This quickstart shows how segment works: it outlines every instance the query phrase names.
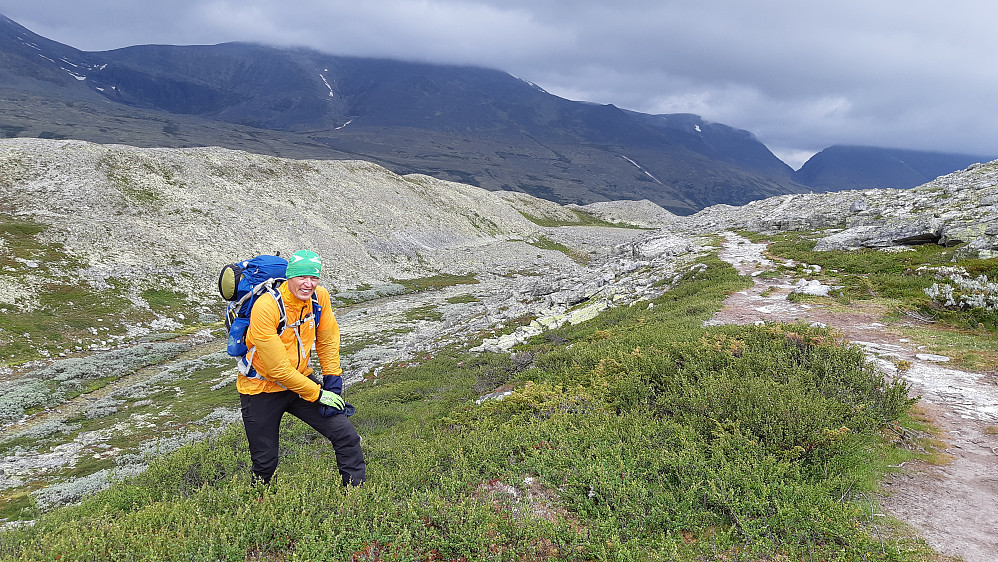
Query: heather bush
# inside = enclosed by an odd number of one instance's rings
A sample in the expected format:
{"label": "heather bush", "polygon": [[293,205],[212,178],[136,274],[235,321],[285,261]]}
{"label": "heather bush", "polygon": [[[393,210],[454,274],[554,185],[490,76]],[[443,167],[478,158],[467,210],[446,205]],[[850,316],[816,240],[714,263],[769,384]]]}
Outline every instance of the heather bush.
{"label": "heather bush", "polygon": [[0,423],[4,424],[16,421],[22,417],[28,409],[44,406],[53,402],[56,398],[44,381],[35,379],[6,382],[0,383]]}

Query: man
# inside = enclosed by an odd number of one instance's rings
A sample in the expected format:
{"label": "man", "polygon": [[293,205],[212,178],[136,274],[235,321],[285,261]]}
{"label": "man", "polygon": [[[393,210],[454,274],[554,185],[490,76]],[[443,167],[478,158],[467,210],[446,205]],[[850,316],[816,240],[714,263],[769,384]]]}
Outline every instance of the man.
{"label": "man", "polygon": [[[326,417],[320,416],[319,403],[341,411],[346,405],[337,393],[324,389],[310,378],[309,358],[314,343],[323,374],[339,377],[342,373],[339,356],[340,338],[338,325],[333,314],[328,291],[317,284],[321,269],[321,259],[316,253],[303,249],[290,257],[286,275],[287,280],[279,288],[286,314],[286,328],[279,335],[280,310],[276,299],[262,294],[253,305],[246,334],[247,356],[253,367],[248,374],[239,373],[236,387],[240,394],[242,417],[250,448],[254,477],[268,484],[278,466],[279,428],[284,413],[288,412],[303,421],[330,440],[334,448],[339,472],[344,485],[361,486],[365,479],[365,463],[360,445],[361,439],[346,415],[342,414]],[[314,318],[312,300],[314,292],[323,311],[316,327]]]}

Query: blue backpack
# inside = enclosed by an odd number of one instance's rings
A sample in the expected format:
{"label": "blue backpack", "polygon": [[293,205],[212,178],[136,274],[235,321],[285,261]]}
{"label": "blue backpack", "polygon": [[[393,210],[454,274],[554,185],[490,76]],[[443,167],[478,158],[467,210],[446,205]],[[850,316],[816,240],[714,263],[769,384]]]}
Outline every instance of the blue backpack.
{"label": "blue backpack", "polygon": [[286,281],[287,260],[277,255],[262,255],[254,258],[224,266],[219,276],[218,284],[219,292],[223,298],[229,302],[225,318],[228,335],[227,353],[231,356],[240,358],[237,365],[240,372],[250,378],[260,377],[252,366],[252,350],[247,347],[245,338],[249,323],[252,306],[261,295],[268,294],[277,302],[280,313],[280,319],[277,329],[279,335],[289,328],[295,328],[302,323],[314,318],[317,327],[323,310],[315,294],[311,295],[313,314],[291,325],[287,324],[285,308],[279,289],[280,284]]}

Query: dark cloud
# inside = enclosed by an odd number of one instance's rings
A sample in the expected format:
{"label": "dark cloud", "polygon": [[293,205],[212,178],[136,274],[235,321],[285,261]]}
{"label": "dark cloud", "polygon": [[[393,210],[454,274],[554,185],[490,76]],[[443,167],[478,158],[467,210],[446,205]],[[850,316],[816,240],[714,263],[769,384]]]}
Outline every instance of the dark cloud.
{"label": "dark cloud", "polygon": [[998,35],[990,30],[998,5],[981,2],[935,2],[924,0],[841,0],[837,2],[702,0],[492,0],[470,1],[448,0],[173,0],[167,3],[71,0],[0,1],[0,11],[41,35],[86,50],[101,50],[146,43],[207,44],[238,40],[284,45],[304,45],[335,54],[388,57],[486,66],[504,70],[564,97],[655,113],[691,112],[710,120],[751,130],[775,152],[796,167],[803,157],[832,144],[864,144],[998,156],[998,79],[990,59],[998,49]]}

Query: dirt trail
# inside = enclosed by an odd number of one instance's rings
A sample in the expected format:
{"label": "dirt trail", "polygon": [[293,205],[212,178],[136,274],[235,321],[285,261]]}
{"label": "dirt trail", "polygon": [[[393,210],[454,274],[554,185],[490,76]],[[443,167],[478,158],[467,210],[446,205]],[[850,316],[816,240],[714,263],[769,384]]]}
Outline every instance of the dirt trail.
{"label": "dirt trail", "polygon": [[907,463],[885,481],[880,506],[883,511],[908,524],[938,553],[970,562],[991,562],[998,559],[998,435],[993,434],[998,422],[998,377],[993,373],[974,373],[944,367],[945,357],[924,353],[909,341],[888,331],[875,314],[858,310],[835,314],[822,307],[790,302],[786,297],[794,289],[791,279],[760,279],[757,274],[776,267],[765,255],[766,244],[753,244],[743,237],[728,232],[720,256],[745,275],[754,275],[755,286],[730,296],[709,324],[749,324],[763,322],[818,322],[833,328],[858,345],[887,372],[896,373],[895,360],[911,361],[912,367],[903,374],[911,384],[913,395],[921,395],[920,406],[940,432],[950,462],[940,466],[921,462]]}

